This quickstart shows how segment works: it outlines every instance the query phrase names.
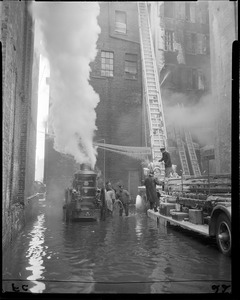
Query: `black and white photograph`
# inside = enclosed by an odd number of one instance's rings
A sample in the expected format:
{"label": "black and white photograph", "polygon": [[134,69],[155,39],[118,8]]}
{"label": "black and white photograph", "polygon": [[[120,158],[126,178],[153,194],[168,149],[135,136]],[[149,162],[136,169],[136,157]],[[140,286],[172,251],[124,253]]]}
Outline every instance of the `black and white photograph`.
{"label": "black and white photograph", "polygon": [[239,158],[232,155],[233,101],[240,102],[233,92],[233,70],[236,63],[235,46],[238,41],[238,1],[153,1],[149,2],[115,1],[110,2],[100,1],[29,1],[5,0],[0,3],[2,64],[2,297],[36,294],[47,297],[65,295],[65,300],[77,294],[80,300],[81,295],[137,294],[184,295],[232,294],[233,251],[236,237],[231,230],[240,224],[233,225],[232,196],[232,160],[239,165]]}

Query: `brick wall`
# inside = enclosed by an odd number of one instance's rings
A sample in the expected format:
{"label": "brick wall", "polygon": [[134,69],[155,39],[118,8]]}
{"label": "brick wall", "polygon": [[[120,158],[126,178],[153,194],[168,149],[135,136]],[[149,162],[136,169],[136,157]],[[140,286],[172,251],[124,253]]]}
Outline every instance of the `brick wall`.
{"label": "brick wall", "polygon": [[215,104],[218,115],[218,120],[216,123],[215,134],[216,132],[215,141],[215,153],[216,173],[227,173],[231,172],[231,101],[232,93],[231,89],[232,63],[232,42],[236,39],[235,34],[234,11],[234,2],[217,1],[219,2],[209,2],[210,39],[211,59],[212,94],[212,98]]}
{"label": "brick wall", "polygon": [[[100,102],[97,108],[97,117],[96,124],[98,128],[96,140],[105,138],[105,143],[128,146],[141,146],[143,142],[142,135],[142,87],[141,64],[141,59],[139,39],[137,8],[136,3],[118,2],[112,3],[110,2],[100,3],[100,14],[98,18],[98,22],[101,28],[101,33],[98,40],[97,47],[99,51],[95,60],[91,65],[92,72],[91,75],[91,84],[100,97]],[[106,167],[106,179],[110,179],[113,182],[122,181],[125,186],[133,191],[136,190],[136,186],[140,183],[141,171],[140,162],[125,156],[106,151],[105,153]],[[114,77],[101,77],[101,50],[114,52]],[[126,53],[137,54],[137,79],[127,79],[124,68],[125,58]],[[120,34],[115,32],[115,10],[126,12],[127,16],[127,34]],[[139,183],[135,182],[129,185],[129,171],[134,171],[138,173],[139,179]],[[97,166],[103,171],[103,150],[98,150]]]}
{"label": "brick wall", "polygon": [[[34,169],[33,156],[35,160],[35,144],[34,146],[35,132],[31,133],[31,140],[29,139],[28,126],[31,127],[36,120],[36,104],[31,102],[31,94],[32,58],[33,48],[32,44],[33,36],[31,18],[28,13],[28,8],[29,2],[11,1],[4,1],[1,6],[1,34],[3,65],[3,151],[2,155],[3,163],[2,183],[3,183],[2,195],[3,203],[2,211],[3,223],[3,247],[7,246],[16,235],[25,223],[24,209],[25,195],[29,195],[29,191],[25,189],[26,161],[31,160],[27,168],[34,175]],[[32,117],[35,121],[29,124],[29,117],[33,113]],[[27,153],[27,147],[31,149]],[[32,176],[32,183],[34,180],[34,176]]]}

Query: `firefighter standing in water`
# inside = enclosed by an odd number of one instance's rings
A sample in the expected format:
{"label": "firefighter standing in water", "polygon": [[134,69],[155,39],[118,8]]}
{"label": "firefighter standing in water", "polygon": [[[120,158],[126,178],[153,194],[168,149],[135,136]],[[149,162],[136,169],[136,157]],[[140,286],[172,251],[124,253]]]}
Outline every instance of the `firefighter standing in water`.
{"label": "firefighter standing in water", "polygon": [[153,174],[152,170],[146,178],[144,182],[145,188],[146,186],[146,191],[147,201],[148,201],[150,205],[150,209],[152,209],[156,212],[157,212],[158,198],[156,188],[157,182],[155,178],[154,177],[154,172]]}
{"label": "firefighter standing in water", "polygon": [[122,216],[123,210],[124,208],[125,214],[127,217],[128,215],[129,206],[130,200],[130,195],[128,191],[124,189],[122,185],[119,185],[119,190],[116,194],[116,199],[118,199],[120,200],[122,204],[119,211],[119,215]]}

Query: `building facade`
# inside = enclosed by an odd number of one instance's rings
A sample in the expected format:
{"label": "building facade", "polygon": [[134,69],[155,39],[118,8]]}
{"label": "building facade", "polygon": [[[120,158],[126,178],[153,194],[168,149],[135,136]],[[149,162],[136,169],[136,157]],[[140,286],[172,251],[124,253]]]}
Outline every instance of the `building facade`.
{"label": "building facade", "polygon": [[210,40],[211,58],[211,70],[212,92],[212,98],[219,116],[215,124],[215,138],[214,143],[216,172],[219,173],[231,173],[231,148],[232,140],[231,142],[232,122],[231,118],[232,114],[232,100],[237,102],[236,95],[232,95],[232,47],[233,41],[238,39],[237,2],[235,1],[216,1],[218,2],[209,1]]}
{"label": "building facade", "polygon": [[[231,17],[224,21],[216,33],[216,19],[213,23],[213,4],[207,1],[189,2],[148,2],[149,17],[160,81],[161,93],[168,137],[168,148],[172,156],[172,163],[178,166],[177,170],[180,174],[181,165],[176,142],[175,128],[168,112],[183,104],[188,112],[194,107],[196,116],[186,115],[185,119],[193,120],[187,128],[191,132],[198,160],[202,173],[207,171],[207,163],[204,159],[204,149],[215,149],[215,159],[210,161],[210,173],[228,172],[230,156],[226,149],[230,149],[230,124],[230,110],[229,101],[230,97],[229,82],[227,90],[228,101],[221,100],[215,104],[217,89],[217,84],[223,87],[230,74],[230,48],[219,50],[219,37],[224,33],[224,44],[220,47],[227,47],[227,41],[231,43],[234,38],[233,13],[234,8],[226,10]],[[98,129],[96,133],[95,142],[124,146],[146,146],[146,115],[143,97],[140,43],[138,21],[137,2],[100,2],[100,14],[97,19],[101,30],[97,44],[98,52],[95,61],[91,63],[90,83],[101,98],[96,110],[97,115],[96,124]],[[98,149],[97,166],[105,180],[111,180],[115,187],[119,181],[128,189],[134,199],[142,177],[142,166],[140,161],[106,150]],[[219,102],[228,112],[221,117],[228,119],[218,129],[209,122],[211,116],[210,107],[215,111],[214,105],[219,106]],[[68,169],[69,174],[66,174],[66,169],[59,160],[60,172],[65,173],[68,178],[75,167]],[[50,172],[50,161],[47,162],[45,172],[52,179],[55,175]],[[227,72],[218,69],[223,59]],[[224,17],[218,12],[215,17],[219,20]],[[183,141],[186,148],[186,143],[182,134]],[[221,147],[224,139],[225,147]],[[220,6],[227,5],[224,1]],[[215,71],[219,78],[215,77]],[[226,163],[228,167],[222,167]],[[221,121],[215,123],[220,125]],[[226,159],[228,154],[228,163]]]}
{"label": "building facade", "polygon": [[24,225],[26,220],[30,216],[26,213],[31,209],[33,199],[34,187],[36,137],[37,107],[38,59],[34,60],[33,47],[34,40],[32,19],[28,11],[29,2],[5,1],[1,3],[1,34],[3,65],[2,73],[3,83],[3,143],[2,162],[3,160],[2,179],[3,186],[2,193],[2,223],[3,247],[7,246],[15,237]]}
{"label": "building facade", "polygon": [[[142,146],[143,142],[142,101],[142,80],[141,59],[139,35],[137,5],[135,2],[100,2],[100,14],[98,18],[98,22],[101,29],[97,44],[98,53],[96,59],[91,65],[91,77],[90,83],[101,98],[96,110],[97,114],[96,124],[98,128],[96,137],[96,141],[103,142],[107,144],[126,146]],[[105,178],[110,180],[116,184],[120,181],[129,190],[133,197],[137,195],[137,187],[141,181],[141,166],[139,161],[116,153],[99,149],[98,151],[97,166],[101,171],[105,170]],[[105,162],[105,169],[103,165]]]}
{"label": "building facade", "polygon": [[[177,149],[175,131],[175,127],[184,127],[191,132],[200,168],[202,167],[202,162],[200,154],[200,148],[206,146],[206,142],[199,140],[198,135],[194,132],[193,127],[202,124],[196,124],[182,120],[183,125],[180,123],[173,124],[173,119],[174,113],[178,118],[179,112],[176,107],[183,105],[187,112],[193,107],[199,105],[200,101],[210,93],[211,83],[210,55],[209,36],[209,29],[208,6],[208,2],[162,2],[149,2],[148,6],[150,22],[152,33],[160,81],[160,86],[167,129],[168,139],[168,148],[172,155],[173,163],[178,166],[177,170],[180,172],[181,165]],[[207,132],[208,140],[212,132]],[[182,133],[183,142],[185,143],[183,134]]]}

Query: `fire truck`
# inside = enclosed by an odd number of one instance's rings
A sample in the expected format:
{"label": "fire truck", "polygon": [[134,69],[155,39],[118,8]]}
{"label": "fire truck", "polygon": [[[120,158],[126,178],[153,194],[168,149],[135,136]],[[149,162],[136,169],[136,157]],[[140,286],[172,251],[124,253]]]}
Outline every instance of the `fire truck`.
{"label": "fire truck", "polygon": [[[161,179],[164,184],[164,190],[162,190],[160,184],[157,188],[161,195],[160,199],[159,212],[155,212],[151,210],[147,210],[148,216],[154,219],[165,225],[171,224],[180,226],[200,233],[209,236],[214,236],[222,253],[230,256],[232,243],[231,232],[231,180],[230,176],[215,175],[206,177],[202,176],[191,135],[189,128],[178,128],[174,128],[176,141],[182,172],[181,178],[173,178],[168,180],[164,180],[164,166],[159,164],[157,177]],[[168,148],[167,137],[167,133],[162,103],[159,76],[161,64],[156,62],[155,50],[149,18],[148,4],[145,2],[138,2],[138,11],[140,42],[141,49],[143,80],[143,88],[144,102],[146,110],[148,133],[151,151],[151,159],[153,166],[162,158],[160,148]],[[139,194],[143,199],[146,197],[144,185],[138,188]],[[179,111],[183,108],[183,104],[179,103]]]}
{"label": "fire truck", "polygon": [[86,165],[82,163],[81,169],[74,174],[73,179],[72,186],[68,187],[65,191],[65,202],[63,206],[64,218],[67,221],[96,221],[100,219],[100,210],[99,201],[97,195],[97,185],[96,180],[97,174],[93,171]]}
{"label": "fire truck", "polygon": [[147,211],[149,217],[166,226],[171,225],[179,226],[185,229],[207,236],[215,238],[220,251],[225,255],[230,256],[231,254],[232,243],[231,226],[231,178],[230,174],[226,174],[222,175],[217,175],[194,177],[189,177],[184,180],[181,178],[169,178],[165,183],[165,192],[161,191],[162,195],[160,198],[159,208],[159,212],[155,212],[151,210]]}

